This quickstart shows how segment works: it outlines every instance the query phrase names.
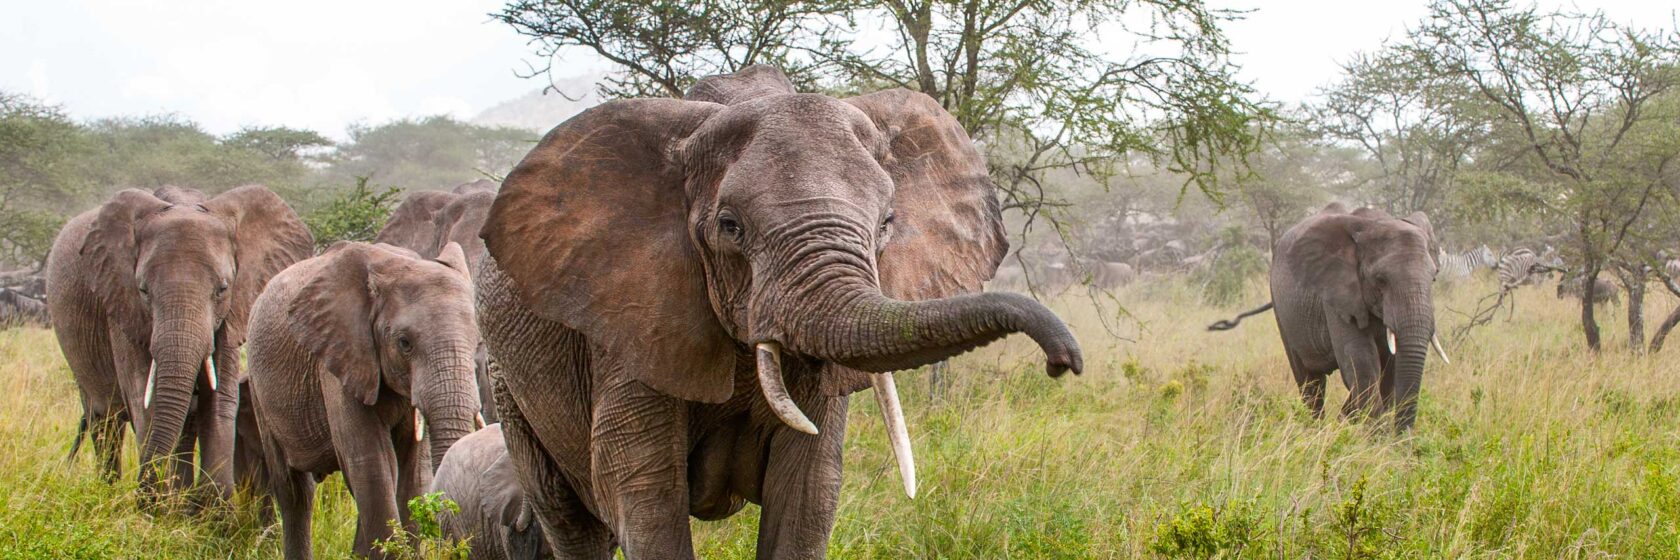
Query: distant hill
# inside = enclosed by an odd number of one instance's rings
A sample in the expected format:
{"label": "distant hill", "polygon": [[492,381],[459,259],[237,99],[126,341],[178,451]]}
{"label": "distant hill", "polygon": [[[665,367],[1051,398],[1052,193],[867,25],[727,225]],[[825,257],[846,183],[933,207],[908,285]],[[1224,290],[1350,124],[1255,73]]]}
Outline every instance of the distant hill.
{"label": "distant hill", "polygon": [[555,80],[554,85],[560,92],[539,88],[517,98],[502,102],[483,111],[469,121],[474,124],[493,126],[505,126],[544,132],[585,109],[601,103],[602,99],[597,94],[595,85],[601,78],[603,74],[595,73]]}

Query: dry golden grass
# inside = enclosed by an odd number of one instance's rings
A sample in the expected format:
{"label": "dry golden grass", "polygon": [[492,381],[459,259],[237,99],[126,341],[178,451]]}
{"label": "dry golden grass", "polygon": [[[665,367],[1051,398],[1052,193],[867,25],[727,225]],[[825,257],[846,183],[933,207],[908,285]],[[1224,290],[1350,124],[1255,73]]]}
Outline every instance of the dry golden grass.
{"label": "dry golden grass", "polygon": [[[1052,305],[1074,326],[1086,350],[1087,372],[1081,377],[1049,380],[1030,341],[1018,336],[953,361],[951,388],[936,403],[921,372],[900,375],[921,475],[921,495],[914,501],[903,496],[872,398],[854,399],[847,453],[846,482],[829,556],[837,558],[1125,558],[1150,556],[1300,558],[1680,557],[1680,357],[1628,354],[1622,308],[1602,314],[1607,350],[1597,356],[1583,350],[1574,302],[1556,300],[1548,286],[1521,290],[1512,320],[1504,316],[1448,347],[1454,363],[1429,362],[1416,430],[1404,437],[1334,417],[1314,422],[1299,403],[1269,314],[1253,318],[1231,333],[1206,333],[1204,325],[1238,311],[1203,306],[1186,286],[1170,281],[1134,286],[1117,295],[1130,317],[1070,294]],[[277,557],[277,532],[257,528],[246,510],[218,522],[141,515],[133,509],[132,482],[105,486],[86,455],[67,469],[62,461],[79,413],[74,389],[50,332],[25,329],[0,333],[0,525],[0,556],[165,557]],[[695,522],[696,542],[705,558],[751,557],[756,531],[756,508],[721,522]],[[329,485],[316,516],[317,552],[328,558],[344,554],[353,528],[353,510],[340,486]],[[1492,283],[1485,280],[1440,293],[1438,320],[1443,331],[1454,328]],[[1660,316],[1676,302],[1659,296],[1649,301],[1648,314]],[[1338,408],[1346,392],[1333,380],[1328,409]],[[1112,338],[1101,325],[1105,320],[1130,341]]]}

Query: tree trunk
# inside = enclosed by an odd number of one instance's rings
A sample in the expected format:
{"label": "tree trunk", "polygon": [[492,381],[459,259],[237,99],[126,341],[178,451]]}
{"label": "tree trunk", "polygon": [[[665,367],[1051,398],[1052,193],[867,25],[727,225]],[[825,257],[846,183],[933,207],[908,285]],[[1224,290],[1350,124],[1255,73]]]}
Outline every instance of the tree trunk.
{"label": "tree trunk", "polygon": [[1649,353],[1656,354],[1661,350],[1667,335],[1678,324],[1680,324],[1680,305],[1676,307],[1659,326],[1650,344]]}
{"label": "tree trunk", "polygon": [[1635,354],[1641,354],[1645,348],[1645,340],[1643,302],[1647,274],[1643,266],[1637,264],[1630,267],[1621,268],[1621,279],[1628,296],[1627,304],[1628,342],[1630,351]]}
{"label": "tree trunk", "polygon": [[1600,268],[1600,264],[1595,255],[1589,251],[1583,277],[1583,295],[1581,299],[1582,309],[1581,320],[1588,348],[1595,353],[1599,352],[1601,348],[1601,335],[1594,314],[1595,309],[1596,281]]}

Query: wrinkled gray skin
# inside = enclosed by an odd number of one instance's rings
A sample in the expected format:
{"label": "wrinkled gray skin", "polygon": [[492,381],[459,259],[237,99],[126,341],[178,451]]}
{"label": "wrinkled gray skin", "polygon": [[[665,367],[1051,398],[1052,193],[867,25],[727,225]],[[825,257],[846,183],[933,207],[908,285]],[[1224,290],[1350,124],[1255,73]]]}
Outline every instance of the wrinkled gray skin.
{"label": "wrinkled gray skin", "polygon": [[[750,502],[760,504],[758,558],[819,558],[824,555],[838,504],[848,395],[871,384],[866,373],[908,369],[946,359],[1016,332],[1026,332],[1045,350],[1051,375],[1082,368],[1078,345],[1061,321],[1041,305],[1015,293],[978,293],[1008,248],[984,161],[956,121],[927,96],[899,89],[845,100],[795,93],[778,71],[762,66],[700,81],[689,98],[609,101],[559,125],[507,176],[483,232],[490,254],[477,278],[482,332],[502,371],[492,378],[509,455],[551,546],[560,558],[609,559],[617,547],[630,559],[693,558],[689,516],[721,520]],[[781,374],[792,400],[816,424],[818,436],[793,430],[771,413],[755,372],[754,346],[760,342],[781,344]]]}
{"label": "wrinkled gray skin", "polygon": [[[450,192],[418,191],[410,193],[395,210],[375,239],[375,243],[385,243],[412,250],[421,255],[435,255],[450,242],[457,243],[465,253],[469,269],[475,274],[486,253],[483,240],[478,236],[499,187],[497,183],[482,179],[457,186]],[[490,365],[487,350],[481,345],[475,354],[475,369],[480,389],[481,404],[488,422],[498,422],[494,404],[491,400],[489,379]]]}
{"label": "wrinkled gray skin", "polygon": [[[1609,302],[1619,303],[1619,292],[1617,286],[1608,279],[1600,277],[1595,280],[1594,301],[1598,303]],[[1578,275],[1559,282],[1556,293],[1558,299],[1568,298],[1580,299],[1584,293],[1582,277]]]}
{"label": "wrinkled gray skin", "polygon": [[[1282,341],[1302,397],[1317,418],[1322,416],[1326,376],[1338,370],[1351,395],[1343,408],[1344,416],[1360,412],[1374,416],[1393,409],[1397,431],[1406,431],[1413,425],[1427,351],[1435,331],[1431,288],[1437,269],[1432,229],[1426,216],[1420,212],[1398,220],[1379,210],[1363,208],[1351,212],[1335,202],[1286,231],[1275,249],[1271,272],[1271,290]],[[1386,337],[1390,329],[1396,332],[1396,351],[1390,354]]]}
{"label": "wrinkled gray skin", "polygon": [[[268,473],[270,490],[282,516],[286,558],[309,558],[315,480],[341,470],[358,507],[354,553],[371,555],[373,541],[389,537],[388,519],[407,519],[406,503],[428,485],[430,473],[454,442],[478,428],[479,401],[471,356],[479,341],[464,257],[458,246],[448,245],[435,261],[398,247],[342,242],[317,257],[299,263],[276,276],[254,306],[249,354],[251,394]],[[425,443],[416,440],[417,413],[425,422]]]}
{"label": "wrinkled gray skin", "polygon": [[[47,291],[53,327],[81,394],[83,418],[76,445],[84,432],[90,434],[105,478],[119,478],[124,422],[131,423],[139,443],[141,501],[148,506],[168,489],[189,489],[201,472],[209,490],[223,499],[231,495],[235,413],[239,397],[239,347],[244,341],[250,307],[268,280],[286,266],[311,254],[313,241],[308,231],[286,202],[262,186],[245,186],[208,198],[198,191],[168,186],[154,191],[124,190],[99,207],[72,218],[59,233],[47,263]],[[144,406],[148,375],[156,362],[152,406]],[[211,392],[204,365],[213,356],[218,384]],[[196,469],[192,459],[195,447],[199,453]]]}
{"label": "wrinkled gray skin", "polygon": [[438,468],[428,492],[441,492],[460,507],[457,514],[442,513],[439,517],[440,527],[446,537],[470,542],[470,560],[536,559],[552,557],[531,508],[527,505],[505,445],[500,424],[492,424],[459,440],[448,452]]}

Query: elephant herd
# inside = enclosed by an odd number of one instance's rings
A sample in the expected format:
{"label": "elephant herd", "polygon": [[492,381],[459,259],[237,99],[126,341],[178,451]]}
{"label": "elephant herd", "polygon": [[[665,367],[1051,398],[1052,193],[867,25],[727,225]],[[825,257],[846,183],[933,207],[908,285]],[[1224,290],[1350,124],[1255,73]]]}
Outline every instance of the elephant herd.
{"label": "elephant herd", "polygon": [[313,236],[286,201],[262,186],[243,186],[212,196],[184,187],[123,191],[66,224],[49,254],[46,291],[52,325],[79,390],[83,413],[70,458],[88,438],[105,479],[121,478],[123,437],[131,430],[138,441],[140,507],[210,512],[243,485],[279,510],[286,558],[310,558],[314,487],[325,475],[341,471],[358,510],[353,552],[376,557],[394,519],[411,528],[405,503],[423,493],[439,490],[462,507],[441,521],[451,537],[469,539],[473,557],[685,558],[694,556],[688,518],[717,519],[760,505],[759,558],[823,557],[839,503],[843,439],[851,394],[873,387],[907,494],[917,492],[910,439],[891,372],[939,362],[1015,333],[1026,333],[1042,348],[1050,377],[1084,368],[1080,346],[1062,320],[1031,297],[982,291],[1008,251],[998,202],[985,162],[957,120],[926,95],[899,89],[843,99],[797,92],[778,69],[756,66],[698,81],[683,99],[614,100],[584,112],[550,131],[499,185],[487,181],[408,196],[373,243],[339,242],[316,254]]}
{"label": "elephant herd", "polygon": [[[84,414],[70,457],[88,435],[104,477],[118,479],[125,432],[138,438],[140,505],[148,510],[179,502],[195,510],[227,500],[241,484],[279,509],[286,558],[310,558],[314,486],[329,473],[342,472],[358,511],[354,553],[375,556],[394,519],[411,526],[405,503],[424,492],[441,491],[461,507],[441,520],[450,537],[469,539],[473,557],[693,558],[689,518],[720,519],[759,504],[759,558],[818,558],[826,552],[839,501],[844,436],[851,394],[872,387],[907,495],[916,495],[915,463],[892,372],[940,362],[1017,332],[1041,347],[1051,378],[1084,368],[1079,345],[1063,321],[1032,297],[982,288],[1028,280],[1020,267],[1000,268],[1009,247],[986,163],[958,121],[929,96],[897,89],[843,99],[797,92],[780,70],[755,66],[698,81],[683,98],[608,101],[558,125],[498,184],[486,181],[408,196],[372,243],[340,242],[315,255],[311,233],[284,200],[260,185],[209,195],[179,187],[124,191],[65,225],[49,256],[47,289],[53,327],[80,391]],[[1350,391],[1344,415],[1392,414],[1400,431],[1413,424],[1428,346],[1437,348],[1431,289],[1439,251],[1429,219],[1332,204],[1286,232],[1277,243],[1271,275],[1272,302],[1243,316],[1274,309],[1291,369],[1306,405],[1321,416],[1326,377],[1337,370]],[[1082,274],[1103,288],[1131,282],[1136,272],[1120,263],[1081,263],[1039,276]]]}

